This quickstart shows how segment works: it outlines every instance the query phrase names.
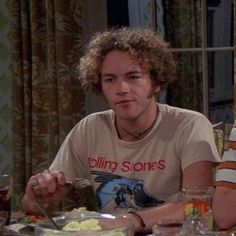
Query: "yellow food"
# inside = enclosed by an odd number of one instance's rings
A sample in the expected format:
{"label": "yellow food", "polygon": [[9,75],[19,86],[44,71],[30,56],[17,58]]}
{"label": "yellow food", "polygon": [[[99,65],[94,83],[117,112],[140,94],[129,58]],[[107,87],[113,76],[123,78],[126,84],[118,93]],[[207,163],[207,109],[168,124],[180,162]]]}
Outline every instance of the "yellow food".
{"label": "yellow food", "polygon": [[[88,217],[88,216],[91,218],[82,221],[74,220],[68,223],[63,227],[61,232],[58,234],[65,236],[70,236],[68,235],[75,236],[92,236],[124,236],[126,235],[122,232],[118,230],[114,229],[108,229],[103,232],[103,230],[99,221],[100,220],[94,219],[101,214],[97,213],[99,212],[89,211],[84,207],[79,207],[81,208],[76,208],[69,212],[67,212],[63,215],[67,218],[77,218],[85,216]],[[50,233],[48,232],[43,235],[45,236],[52,236],[59,233]]]}
{"label": "yellow food", "polygon": [[90,211],[87,210],[86,207],[81,207],[79,208],[75,208],[71,211],[67,212],[66,211],[64,215],[69,218],[74,218],[82,216],[80,215],[84,215],[88,216],[88,215],[92,217],[100,214],[98,212]]}
{"label": "yellow food", "polygon": [[99,226],[99,221],[95,219],[90,219],[86,220],[81,221],[83,222],[72,221],[64,226],[63,229],[63,230],[68,231],[73,231],[90,230],[100,230],[102,229],[100,225]]}

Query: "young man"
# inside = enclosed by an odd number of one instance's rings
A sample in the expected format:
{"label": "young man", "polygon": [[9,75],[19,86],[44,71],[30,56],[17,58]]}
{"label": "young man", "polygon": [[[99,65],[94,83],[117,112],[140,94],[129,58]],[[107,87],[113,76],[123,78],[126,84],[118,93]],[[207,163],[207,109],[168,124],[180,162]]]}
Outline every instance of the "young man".
{"label": "young man", "polygon": [[216,173],[215,187],[215,191],[213,201],[213,212],[215,220],[217,224],[220,229],[228,229],[236,224],[236,166],[236,125],[232,130],[229,139],[229,150],[225,151],[223,157],[222,164],[221,162]]}
{"label": "young man", "polygon": [[91,114],[77,124],[68,135],[60,149],[49,171],[32,176],[28,183],[25,196],[22,201],[22,208],[29,212],[38,210],[33,203],[33,199],[38,198],[49,208],[58,203],[60,197],[58,185],[63,185],[65,180],[80,177],[93,176],[99,212],[124,212],[137,211],[141,218],[136,213],[131,213],[137,231],[143,229],[144,223],[149,230],[158,219],[171,218],[183,218],[182,202],[167,203],[169,199],[178,194],[183,186],[207,186],[212,185],[212,162],[216,162],[219,158],[215,145],[211,123],[200,113],[157,103],[155,95],[175,79],[175,63],[166,43],[151,30],[122,28],[97,34],[92,38],[85,55],[81,59],[79,68],[81,84],[85,89],[102,95],[110,105],[111,110]]}

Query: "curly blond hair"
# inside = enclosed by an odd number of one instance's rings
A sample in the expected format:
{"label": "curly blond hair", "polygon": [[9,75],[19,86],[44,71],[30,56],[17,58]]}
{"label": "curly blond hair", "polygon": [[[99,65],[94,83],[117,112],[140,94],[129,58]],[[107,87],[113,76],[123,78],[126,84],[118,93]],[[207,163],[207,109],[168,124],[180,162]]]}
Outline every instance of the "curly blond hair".
{"label": "curly blond hair", "polygon": [[168,49],[168,44],[153,31],[148,29],[123,27],[118,29],[112,29],[102,32],[96,33],[92,38],[87,48],[85,55],[80,59],[79,74],[81,85],[85,90],[94,92],[94,93],[98,94],[102,93],[100,82],[100,71],[101,65],[106,55],[113,50],[117,50],[126,51],[137,59],[140,66],[148,72],[150,73],[151,77],[155,84],[160,85],[161,90],[165,88],[171,82],[175,79],[176,64],[172,54]]}

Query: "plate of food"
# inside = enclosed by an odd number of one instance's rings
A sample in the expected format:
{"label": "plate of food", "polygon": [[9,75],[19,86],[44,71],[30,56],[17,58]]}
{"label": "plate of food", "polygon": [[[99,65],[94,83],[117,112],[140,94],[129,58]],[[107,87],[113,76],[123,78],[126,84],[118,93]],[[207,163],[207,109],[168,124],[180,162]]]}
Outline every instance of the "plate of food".
{"label": "plate of food", "polygon": [[46,217],[40,214],[28,214],[18,219],[18,223],[20,223],[26,226],[33,227],[37,224],[36,223],[40,222],[41,221],[46,220]]}
{"label": "plate of food", "polygon": [[20,217],[13,223],[6,227],[6,235],[11,235],[16,234],[16,235],[33,236],[34,234],[35,225],[39,222],[46,220],[46,219],[47,218],[40,214],[28,214]]}
{"label": "plate of food", "polygon": [[56,235],[67,236],[71,235],[72,236],[130,236],[134,236],[134,226],[131,220],[124,216],[117,216],[109,214],[98,214],[91,216],[91,214],[87,215],[88,214],[84,214],[77,217],[74,216],[70,218],[63,216],[59,217],[55,217],[54,220],[59,227],[59,230],[55,230],[50,221],[41,221],[35,225],[35,236],[52,236]]}
{"label": "plate of food", "polygon": [[62,217],[71,218],[75,218],[83,216],[89,216],[91,217],[100,215],[100,213],[93,211],[88,211],[86,207],[78,207],[80,208],[75,208],[70,211],[66,211],[62,214],[61,215]]}

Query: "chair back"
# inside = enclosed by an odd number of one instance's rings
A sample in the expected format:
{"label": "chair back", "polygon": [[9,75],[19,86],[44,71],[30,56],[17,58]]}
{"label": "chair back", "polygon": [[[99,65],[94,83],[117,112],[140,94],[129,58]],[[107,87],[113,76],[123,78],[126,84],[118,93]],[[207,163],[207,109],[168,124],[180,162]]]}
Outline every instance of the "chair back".
{"label": "chair back", "polygon": [[223,155],[224,150],[228,150],[228,141],[230,133],[232,129],[233,125],[232,123],[228,123],[220,122],[218,123],[213,125],[213,129],[216,146],[220,156],[221,158]]}

